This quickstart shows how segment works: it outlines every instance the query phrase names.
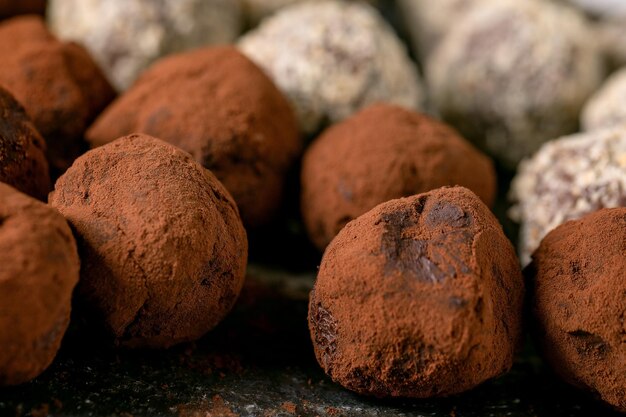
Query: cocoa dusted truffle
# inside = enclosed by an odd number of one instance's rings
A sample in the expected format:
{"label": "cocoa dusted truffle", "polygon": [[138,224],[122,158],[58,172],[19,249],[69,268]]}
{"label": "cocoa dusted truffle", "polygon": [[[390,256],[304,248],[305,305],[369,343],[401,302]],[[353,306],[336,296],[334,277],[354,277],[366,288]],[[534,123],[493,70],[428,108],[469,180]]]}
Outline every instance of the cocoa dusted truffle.
{"label": "cocoa dusted truffle", "polygon": [[353,391],[380,397],[397,396],[421,398],[450,395],[468,390],[489,379],[503,374],[511,367],[516,346],[520,340],[522,304],[524,289],[520,268],[512,246],[488,208],[470,191],[461,187],[445,187],[427,193],[386,202],[346,225],[325,251],[309,305],[309,326],[317,361],[334,381]]}
{"label": "cocoa dusted truffle", "polygon": [[169,144],[146,135],[131,135],[89,152],[77,159],[71,168],[58,180],[49,202],[66,217],[75,230],[81,255],[81,279],[78,289],[79,301],[99,317],[118,343],[130,347],[168,347],[178,343],[197,339],[216,325],[232,307],[242,287],[247,259],[247,240],[235,203],[220,182],[208,171],[194,161],[190,155]]}
{"label": "cocoa dusted truffle", "polygon": [[466,137],[475,142],[495,156],[508,168],[513,168],[522,158],[532,154],[547,140],[577,131],[579,114],[584,103],[602,81],[603,73],[602,58],[582,17],[575,11],[560,5],[538,0],[501,0],[482,7],[476,7],[451,30],[427,62],[427,78],[433,101],[444,119],[457,128]]}
{"label": "cocoa dusted truffle", "polygon": [[50,0],[48,18],[52,30],[63,39],[71,39],[85,45],[112,81],[117,89],[124,90],[131,86],[139,74],[157,59],[163,56],[210,44],[221,44],[233,42],[241,30],[241,7],[239,1],[229,0],[185,0],[165,1],[143,0]]}
{"label": "cocoa dusted truffle", "polygon": [[0,85],[8,90],[22,104],[47,143],[48,159],[54,177],[60,175],[84,149],[83,134],[89,124],[114,96],[113,90],[85,50],[76,44],[59,42],[48,31],[41,18],[33,16],[12,18],[0,24]]}
{"label": "cocoa dusted truffle", "polygon": [[473,190],[488,206],[494,203],[496,189],[496,177],[491,161],[462,138],[451,128],[427,116],[390,104],[379,104],[370,106],[343,122],[329,128],[310,146],[304,157],[301,180],[302,184],[301,208],[308,233],[314,243],[323,250],[344,225],[382,202],[427,191],[447,185],[461,185]]}
{"label": "cocoa dusted truffle", "polygon": [[233,47],[213,47],[200,49],[163,59],[146,72],[131,89],[111,105],[96,121],[86,134],[92,146],[99,146],[126,134],[140,132],[156,136],[173,144],[190,153],[200,163],[211,170],[233,195],[246,225],[255,226],[265,223],[271,218],[280,203],[286,171],[299,153],[301,145],[295,118],[285,98],[259,68]]}
{"label": "cocoa dusted truffle", "polygon": [[545,358],[555,371],[571,384],[592,392],[621,412],[626,412],[626,282],[625,278],[626,261],[626,208],[613,208],[598,211],[575,221],[566,222],[549,233],[533,255],[533,261],[528,270],[533,282],[532,307],[537,336]]}
{"label": "cocoa dusted truffle", "polygon": [[79,260],[76,245],[69,226],[57,210],[22,193],[6,184],[0,182],[0,385],[15,385],[31,380],[44,371],[55,357],[68,324],[70,316],[72,292],[79,278]]}
{"label": "cocoa dusted truffle", "polygon": [[626,67],[610,76],[601,87],[588,101],[583,109],[581,116],[581,123],[584,129],[588,131],[621,124],[626,124]]}
{"label": "cocoa dusted truffle", "polygon": [[410,60],[405,48],[396,35],[375,9],[365,3],[322,0],[293,5],[282,10],[266,20],[256,29],[250,32],[241,39],[239,45],[242,50],[266,70],[291,101],[296,111],[302,130],[308,133],[314,133],[326,123],[339,121],[371,103],[379,101],[385,101],[416,109],[422,106],[422,85],[415,66]]}
{"label": "cocoa dusted truffle", "polygon": [[0,0],[0,20],[18,15],[27,14],[37,14],[42,15],[45,13],[47,0]]}
{"label": "cocoa dusted truffle", "polygon": [[530,159],[522,162],[511,186],[510,196],[514,203],[509,215],[521,224],[519,248],[523,266],[530,261],[530,255],[537,247],[542,239],[548,232],[567,220],[576,219],[601,208],[622,206],[626,206],[626,124],[618,127],[594,131],[589,133],[573,135],[548,142]]}
{"label": "cocoa dusted truffle", "polygon": [[20,104],[13,98],[9,92],[0,87],[0,181],[8,184],[23,192],[41,200],[45,200],[50,189],[50,181],[47,161],[45,157],[46,144],[33,125]]}

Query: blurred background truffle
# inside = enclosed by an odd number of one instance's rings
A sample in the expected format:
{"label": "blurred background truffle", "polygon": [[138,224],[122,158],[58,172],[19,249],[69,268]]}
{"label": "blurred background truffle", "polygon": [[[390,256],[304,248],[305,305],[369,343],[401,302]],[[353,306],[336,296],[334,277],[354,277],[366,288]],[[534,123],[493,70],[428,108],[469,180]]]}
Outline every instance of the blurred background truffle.
{"label": "blurred background truffle", "polygon": [[375,9],[365,3],[324,0],[299,4],[285,8],[266,20],[257,28],[245,35],[239,42],[240,48],[266,71],[291,101],[299,120],[301,128],[305,133],[314,133],[327,124],[339,121],[373,102],[384,101],[419,110],[422,105],[423,98],[421,82],[416,67],[408,57],[406,49],[394,32]]}
{"label": "blurred background truffle", "polygon": [[130,86],[141,72],[157,59],[166,55],[210,44],[220,44],[233,42],[241,31],[241,13],[239,1],[229,0],[187,0],[165,1],[141,0],[49,0],[48,19],[53,31],[62,38],[81,42],[90,51],[118,90],[124,90]]}
{"label": "blurred background truffle", "polygon": [[427,79],[433,101],[444,120],[456,127],[467,138],[474,141],[495,156],[505,167],[512,168],[524,157],[531,155],[545,141],[577,130],[580,109],[603,79],[602,57],[593,42],[584,20],[578,13],[566,7],[539,0],[503,0],[498,2],[490,2],[483,7],[476,7],[449,32],[427,63]]}
{"label": "blurred background truffle", "polygon": [[581,125],[586,131],[622,124],[626,124],[626,68],[612,74],[604,83],[590,98],[583,109],[581,116]]}
{"label": "blurred background truffle", "polygon": [[22,104],[47,143],[47,155],[53,179],[59,175],[72,164],[73,160],[85,150],[86,145],[82,138],[85,130],[95,117],[114,97],[114,91],[87,52],[80,46],[74,43],[60,42],[49,32],[41,18],[34,16],[14,17],[0,23],[0,85],[6,89]]}
{"label": "blurred background truffle", "polygon": [[602,208],[611,207],[626,206],[626,124],[617,127],[569,136],[546,143],[532,158],[522,163],[511,185],[511,198],[514,204],[510,212],[511,217],[521,223],[519,251],[523,266],[530,261],[530,255],[538,246],[541,240],[548,232],[567,220],[576,219]]}

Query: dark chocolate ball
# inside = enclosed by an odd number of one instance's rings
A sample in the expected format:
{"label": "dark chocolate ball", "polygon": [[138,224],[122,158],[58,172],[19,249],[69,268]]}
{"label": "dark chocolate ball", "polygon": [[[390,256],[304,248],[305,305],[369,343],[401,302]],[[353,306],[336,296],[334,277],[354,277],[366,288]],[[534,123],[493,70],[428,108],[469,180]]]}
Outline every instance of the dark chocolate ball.
{"label": "dark chocolate ball", "polygon": [[80,157],[57,182],[49,200],[70,222],[76,233],[82,261],[79,300],[101,319],[118,344],[133,347],[166,347],[182,342],[198,339],[217,324],[231,309],[242,287],[247,259],[247,239],[234,200],[219,181],[188,154],[160,140],[144,135],[130,135],[91,151]]}
{"label": "dark chocolate ball", "polygon": [[496,175],[491,161],[456,133],[452,128],[425,115],[390,104],[375,104],[346,120],[326,130],[309,148],[304,156],[301,179],[302,186],[301,205],[303,218],[310,238],[322,251],[345,224],[379,204],[389,200],[428,191],[447,185],[459,185],[467,187],[475,193],[488,205],[493,205],[496,191]]}
{"label": "dark chocolate ball", "polygon": [[60,175],[86,147],[83,140],[83,135],[87,127],[98,114],[114,96],[114,91],[86,51],[80,46],[74,43],[61,42],[52,36],[39,16],[23,16],[0,22],[0,85],[9,91],[22,104],[47,143],[49,161],[52,171],[53,177]]}
{"label": "dark chocolate ball", "polygon": [[545,358],[556,372],[570,383],[594,393],[607,403],[626,413],[626,207],[599,210],[580,219],[567,222],[548,233],[532,256],[533,260],[528,268],[529,276],[533,279],[532,308],[537,337]]}
{"label": "dark chocolate ball", "polygon": [[468,390],[489,379],[505,373],[511,367],[516,346],[520,340],[522,304],[524,289],[520,268],[513,248],[493,215],[477,196],[463,187],[445,187],[430,192],[383,203],[346,225],[328,247],[323,258],[309,304],[309,326],[317,360],[327,374],[336,382],[353,391],[380,397],[410,397],[421,398],[450,395]]}
{"label": "dark chocolate ball", "polygon": [[0,385],[14,385],[33,379],[48,367],[56,355],[70,318],[72,292],[79,278],[79,260],[76,245],[69,226],[57,210],[22,193],[8,185],[0,183]]}
{"label": "dark chocolate ball", "polygon": [[31,196],[45,201],[50,190],[50,180],[47,161],[45,155],[46,146],[44,140],[35,128],[22,107],[9,92],[0,87],[0,182],[6,183]]}
{"label": "dark chocolate ball", "polygon": [[280,203],[285,173],[301,148],[295,117],[287,101],[264,73],[248,59],[232,47],[214,47],[201,49],[164,58],[151,67],[134,85],[101,115],[86,134],[92,146],[99,146],[126,134],[140,132],[156,136],[187,151],[200,163],[211,170],[233,195],[246,225],[256,226],[267,222]]}

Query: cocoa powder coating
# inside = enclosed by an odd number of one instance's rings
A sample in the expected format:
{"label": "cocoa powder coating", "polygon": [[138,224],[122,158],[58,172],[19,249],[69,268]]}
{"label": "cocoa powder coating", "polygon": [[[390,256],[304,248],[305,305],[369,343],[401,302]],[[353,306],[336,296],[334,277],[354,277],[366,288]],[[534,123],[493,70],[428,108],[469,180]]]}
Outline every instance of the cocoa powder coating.
{"label": "cocoa powder coating", "polygon": [[309,236],[318,247],[323,250],[344,225],[382,202],[427,191],[447,185],[461,185],[473,190],[488,206],[493,204],[496,191],[496,175],[491,161],[462,138],[451,128],[427,116],[390,104],[376,104],[365,109],[343,122],[328,129],[310,146],[304,157],[301,179],[302,187],[301,204],[303,217]]}
{"label": "cocoa powder coating", "polygon": [[534,281],[533,298],[533,313],[539,342],[545,358],[557,373],[570,383],[598,395],[603,400],[622,412],[626,412],[626,282],[625,278],[626,264],[626,207],[599,210],[580,219],[564,223],[549,233],[532,256],[533,260],[528,269],[529,274]]}
{"label": "cocoa powder coating", "polygon": [[114,97],[114,91],[91,58],[83,48],[77,44],[60,42],[50,34],[39,16],[25,16],[10,19],[0,24],[0,85],[10,91],[24,107],[48,145],[48,158],[54,178],[61,174],[84,149],[83,134],[87,127],[95,117]]}
{"label": "cocoa powder coating", "polygon": [[153,135],[169,142],[190,153],[200,163],[211,170],[233,195],[245,223],[254,226],[267,222],[280,203],[285,172],[298,154],[301,147],[296,121],[288,102],[257,66],[232,47],[212,47],[176,55],[159,61],[140,78],[132,88],[112,104],[97,120],[86,134],[93,147],[107,143],[125,134],[140,132]]}
{"label": "cocoa powder coating", "polygon": [[331,379],[351,390],[380,397],[412,397],[421,398],[450,395],[468,390],[488,379],[501,375],[511,367],[516,346],[520,340],[522,304],[524,290],[522,276],[514,250],[492,213],[471,191],[461,187],[445,187],[430,192],[383,203],[346,225],[325,251],[309,305],[309,326],[317,360]]}
{"label": "cocoa powder coating", "polygon": [[14,385],[33,379],[46,369],[56,355],[70,318],[72,292],[79,278],[79,260],[76,245],[69,226],[57,210],[28,196],[5,184],[0,184],[0,385]]}
{"label": "cocoa powder coating", "polygon": [[23,108],[8,91],[0,87],[0,181],[8,184],[23,192],[41,200],[45,200],[50,189],[50,181],[47,161],[45,155],[46,146],[44,141],[25,112]]}
{"label": "cocoa powder coating", "polygon": [[178,343],[197,339],[216,325],[232,307],[242,287],[247,257],[247,239],[235,204],[230,195],[213,174],[194,161],[190,155],[158,139],[138,134],[125,137],[89,152],[77,159],[73,165],[57,182],[49,200],[69,221],[76,233],[82,261],[81,280],[78,290],[79,301],[99,317],[118,344],[130,347],[168,347]]}

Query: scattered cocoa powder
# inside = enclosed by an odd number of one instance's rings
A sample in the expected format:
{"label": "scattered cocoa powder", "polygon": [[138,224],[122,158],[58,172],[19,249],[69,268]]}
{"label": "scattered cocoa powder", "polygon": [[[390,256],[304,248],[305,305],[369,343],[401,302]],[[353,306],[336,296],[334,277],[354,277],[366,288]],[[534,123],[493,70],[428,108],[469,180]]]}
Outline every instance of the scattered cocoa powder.
{"label": "scattered cocoa powder", "polygon": [[492,213],[471,191],[461,187],[445,187],[430,192],[383,203],[346,225],[325,251],[309,305],[309,326],[317,360],[331,378],[345,387],[359,393],[377,396],[429,397],[450,395],[468,390],[488,379],[501,375],[510,368],[521,333],[521,312],[524,289],[520,268],[513,248]]}
{"label": "scattered cocoa powder", "polygon": [[626,412],[626,316],[626,227],[626,208],[614,208],[597,211],[578,220],[566,222],[547,234],[532,256],[533,260],[528,269],[528,275],[534,280],[533,311],[538,338],[545,358],[557,373],[570,383],[595,393],[605,401],[622,412]]}
{"label": "scattered cocoa powder", "polygon": [[41,18],[37,16],[23,16],[0,22],[0,85],[9,90],[24,107],[48,145],[48,158],[54,177],[60,175],[84,149],[83,134],[89,124],[114,96],[114,91],[86,51],[78,44],[61,42],[51,35]]}
{"label": "scattered cocoa powder", "polygon": [[458,135],[452,128],[427,116],[390,104],[376,104],[365,109],[345,121],[326,130],[310,147],[305,154],[301,176],[302,188],[301,204],[303,217],[309,236],[318,247],[323,250],[344,225],[382,202],[431,190],[446,185],[461,185],[473,190],[488,206],[493,204],[496,191],[496,175],[491,161]]}
{"label": "scattered cocoa powder", "polygon": [[192,154],[195,159],[213,172],[232,194],[240,210],[244,223],[254,226],[264,223],[271,217],[280,202],[285,172],[299,152],[300,141],[295,118],[287,101],[262,71],[233,47],[210,47],[168,57],[157,62],[137,81],[135,85],[109,107],[97,120],[86,134],[93,147],[99,146],[126,134],[140,132],[156,136],[173,144]]}
{"label": "scattered cocoa powder", "polygon": [[54,209],[20,192],[6,184],[0,183],[0,353],[0,385],[12,385],[22,383],[34,378],[46,369],[55,356],[69,322],[72,291],[79,279],[79,260],[76,245],[70,229],[63,217]]}
{"label": "scattered cocoa powder", "polygon": [[41,200],[45,200],[50,189],[50,181],[47,161],[45,155],[46,146],[44,141],[25,112],[23,108],[12,96],[9,92],[0,87],[0,181],[8,184],[23,192]]}
{"label": "scattered cocoa powder", "polygon": [[0,0],[0,20],[18,15],[27,14],[33,14],[44,15],[46,8],[47,0]]}
{"label": "scattered cocoa powder", "polygon": [[72,167],[57,181],[49,202],[64,214],[75,230],[81,254],[81,281],[78,288],[78,298],[99,316],[118,343],[130,347],[165,347],[199,338],[218,323],[232,307],[242,287],[247,259],[247,240],[235,203],[220,182],[186,153],[158,139],[138,134],[125,137],[87,153],[76,160]]}

